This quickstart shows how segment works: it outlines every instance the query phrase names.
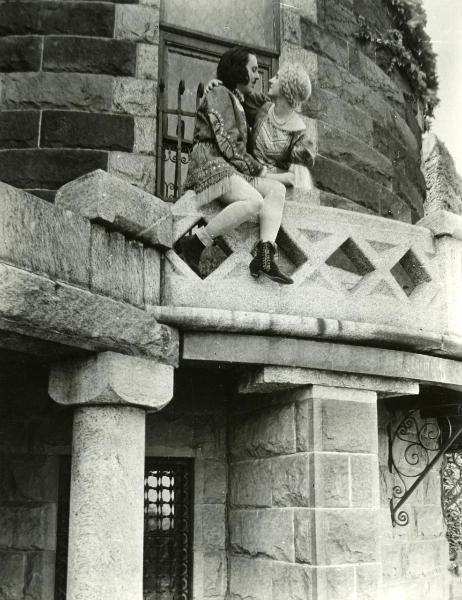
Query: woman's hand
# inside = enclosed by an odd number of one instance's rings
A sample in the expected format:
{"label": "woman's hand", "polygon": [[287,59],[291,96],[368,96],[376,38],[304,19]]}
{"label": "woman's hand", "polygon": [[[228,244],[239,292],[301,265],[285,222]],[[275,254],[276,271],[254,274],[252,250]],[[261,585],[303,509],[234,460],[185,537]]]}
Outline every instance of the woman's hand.
{"label": "woman's hand", "polygon": [[212,90],[212,89],[221,85],[222,85],[222,81],[218,79],[214,78],[216,79],[211,79],[207,84],[204,90],[205,95],[206,94]]}

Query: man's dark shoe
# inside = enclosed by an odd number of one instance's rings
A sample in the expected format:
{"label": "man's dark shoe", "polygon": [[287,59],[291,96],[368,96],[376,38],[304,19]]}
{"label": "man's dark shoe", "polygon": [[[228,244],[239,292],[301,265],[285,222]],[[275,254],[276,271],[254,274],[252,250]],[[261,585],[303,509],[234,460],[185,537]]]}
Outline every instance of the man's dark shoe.
{"label": "man's dark shoe", "polygon": [[262,274],[272,280],[280,284],[292,284],[294,281],[280,270],[274,259],[275,249],[271,242],[263,242],[260,240],[256,247],[256,253],[254,258],[249,265],[250,272],[253,277],[257,278]]}
{"label": "man's dark shoe", "polygon": [[201,276],[199,265],[202,252],[205,248],[205,246],[195,234],[194,235],[184,236],[180,241],[181,254],[183,259],[194,272],[199,276]]}

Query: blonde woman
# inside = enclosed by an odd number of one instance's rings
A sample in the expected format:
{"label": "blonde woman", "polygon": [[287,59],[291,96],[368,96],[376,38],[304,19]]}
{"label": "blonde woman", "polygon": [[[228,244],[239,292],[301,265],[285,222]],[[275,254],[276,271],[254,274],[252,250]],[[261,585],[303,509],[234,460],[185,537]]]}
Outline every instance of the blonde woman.
{"label": "blonde woman", "polygon": [[[308,75],[300,64],[285,64],[271,80],[268,95],[251,93],[246,96],[244,106],[247,121],[251,129],[249,148],[252,155],[267,168],[265,178],[276,180],[287,186],[292,186],[296,189],[310,189],[312,184],[309,168],[313,165],[315,155],[314,144],[307,134],[306,126],[296,109],[311,96],[311,83]],[[251,274],[255,276],[265,250],[261,240],[256,247],[255,257],[250,266]]]}
{"label": "blonde woman", "polygon": [[311,83],[308,75],[301,64],[284,64],[279,71],[270,81],[268,95],[250,93],[245,97],[244,107],[248,124],[251,128],[250,142],[250,151],[257,160],[268,168],[266,176],[297,188],[308,188],[312,187],[309,169],[314,163],[315,152],[313,142],[308,136],[305,123],[297,112],[302,102],[306,101],[311,96]]}

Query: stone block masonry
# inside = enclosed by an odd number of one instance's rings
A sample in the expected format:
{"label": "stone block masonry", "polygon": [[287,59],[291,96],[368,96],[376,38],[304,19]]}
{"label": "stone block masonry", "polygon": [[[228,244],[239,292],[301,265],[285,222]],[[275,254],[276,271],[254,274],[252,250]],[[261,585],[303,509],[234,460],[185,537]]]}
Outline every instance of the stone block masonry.
{"label": "stone block masonry", "polygon": [[8,600],[30,597],[42,600],[53,597],[54,588],[58,470],[58,457],[28,454],[20,456],[14,454],[15,448],[11,446],[9,455],[0,455],[0,475],[2,479],[0,494],[0,595]]}
{"label": "stone block masonry", "polygon": [[2,111],[0,114],[0,146],[3,148],[32,148],[37,147],[38,141],[40,122],[40,111]]}
{"label": "stone block masonry", "polygon": [[8,36],[0,39],[0,71],[5,72],[38,71],[40,67],[43,41],[40,36]]}
{"label": "stone block masonry", "polygon": [[390,218],[416,222],[422,217],[425,187],[416,183],[416,172],[420,173],[420,153],[423,125],[416,97],[408,81],[399,73],[395,72],[390,75],[387,70],[391,57],[358,40],[359,24],[358,17],[362,16],[373,30],[384,33],[395,26],[384,2],[366,2],[362,0],[313,0],[309,2],[297,2],[282,7],[281,26],[281,64],[289,60],[296,60],[305,65],[314,83],[312,98],[302,106],[302,113],[314,120],[317,126],[317,142],[318,154],[313,173],[316,184],[320,189],[330,194],[329,205],[354,210],[351,203],[358,205],[359,209]]}
{"label": "stone block masonry", "polygon": [[119,175],[140,188],[153,193],[155,188],[155,134],[157,62],[159,35],[159,8],[157,3],[69,1],[65,3],[45,0],[31,2],[21,1],[0,5],[0,181],[25,189],[52,202],[57,189],[72,179],[99,168]]}
{"label": "stone block masonry", "polygon": [[0,6],[0,35],[22,35],[32,33],[42,35],[56,34],[61,35],[77,35],[111,37],[114,29],[115,7],[109,3],[97,2],[89,4],[85,2],[69,2],[63,6],[53,1],[43,1],[39,2],[25,2],[5,3]]}
{"label": "stone block masonry", "polygon": [[107,74],[117,76],[134,76],[136,72],[136,47],[131,41],[95,38],[91,39],[76,37],[58,37],[50,36],[45,39],[45,44],[43,56],[43,69],[52,72],[74,72]]}
{"label": "stone block masonry", "polygon": [[373,391],[313,385],[298,390],[246,397],[245,404],[235,401],[229,426],[230,466],[229,498],[230,572],[230,597],[236,600],[244,598],[254,600],[306,599],[319,600],[355,600],[378,597],[381,575],[379,541],[379,520],[376,395]]}
{"label": "stone block masonry", "polygon": [[134,141],[134,118],[130,115],[101,114],[67,111],[42,111],[41,134],[42,144],[46,147],[55,147],[65,146],[71,148],[109,149],[127,151],[132,150]]}

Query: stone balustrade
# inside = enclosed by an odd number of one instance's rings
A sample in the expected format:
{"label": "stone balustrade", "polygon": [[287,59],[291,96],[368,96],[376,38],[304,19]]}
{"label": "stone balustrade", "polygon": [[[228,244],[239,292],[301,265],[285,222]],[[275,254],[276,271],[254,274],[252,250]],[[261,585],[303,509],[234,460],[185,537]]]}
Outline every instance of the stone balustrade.
{"label": "stone balustrade", "polygon": [[[458,357],[462,355],[462,321],[458,309],[462,295],[460,275],[462,218],[440,210],[414,225],[367,214],[318,206],[316,190],[287,202],[278,241],[280,266],[292,275],[295,284],[283,287],[263,277],[256,281],[248,273],[252,247],[259,237],[257,223],[245,224],[222,239],[219,246],[205,253],[202,278],[194,273],[175,250],[177,241],[197,225],[206,222],[221,209],[217,201],[198,208],[194,194],[188,193],[172,206],[104,171],[96,171],[61,187],[54,206],[5,184],[1,187],[3,231],[1,247],[5,307],[3,319],[9,319],[18,306],[8,308],[8,289],[22,290],[24,315],[30,326],[39,326],[48,341],[54,330],[73,338],[76,322],[68,319],[70,307],[75,304],[87,319],[75,334],[84,349],[120,351],[144,355],[156,354],[157,340],[161,346],[172,334],[167,325],[182,329],[265,334],[407,348],[425,352]],[[114,332],[114,319],[105,329],[103,313],[124,315],[124,331]],[[38,286],[49,291],[39,296],[34,291]],[[55,311],[47,310],[51,301]],[[45,299],[41,310],[39,297]]]}
{"label": "stone balustrade", "polygon": [[[224,238],[218,255],[205,257],[202,279],[193,272],[174,249],[166,251],[162,296],[162,308],[156,309],[159,320],[192,328],[226,329],[304,337],[322,337],[410,345],[416,348],[447,352],[449,343],[462,333],[462,322],[452,307],[461,293],[454,283],[460,278],[454,271],[461,262],[447,252],[460,253],[459,243],[448,229],[440,231],[445,218],[454,221],[452,228],[457,230],[459,217],[441,213],[414,225],[371,215],[316,205],[316,190],[286,203],[282,227],[277,240],[280,265],[295,279],[292,286],[281,286],[267,279],[253,280],[248,271],[252,247],[259,237],[257,224],[244,225]],[[218,201],[199,208],[193,195],[187,193],[173,208],[173,240],[177,240],[197,225],[208,221],[221,209]],[[308,323],[314,317],[317,323]]]}

